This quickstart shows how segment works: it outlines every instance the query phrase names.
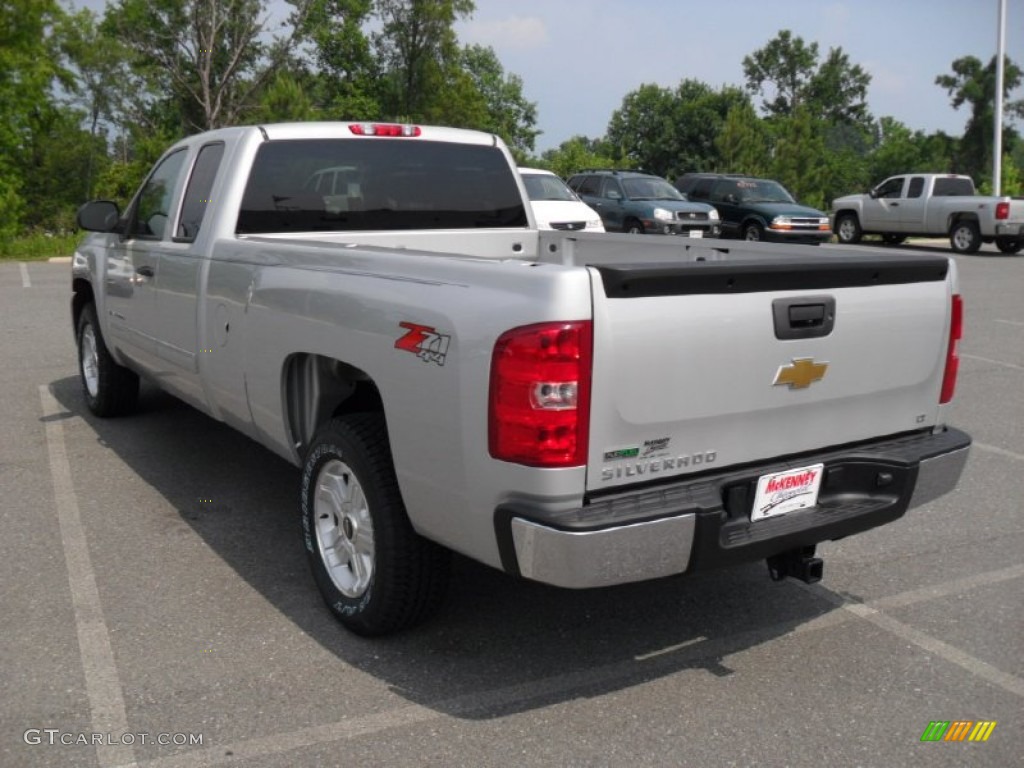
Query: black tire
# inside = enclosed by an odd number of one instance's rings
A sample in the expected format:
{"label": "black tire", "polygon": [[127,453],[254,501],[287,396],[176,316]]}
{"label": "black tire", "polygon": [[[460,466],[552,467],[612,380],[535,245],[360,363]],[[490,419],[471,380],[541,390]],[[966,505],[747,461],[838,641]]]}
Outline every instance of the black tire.
{"label": "black tire", "polygon": [[1017,254],[1024,246],[1024,238],[1002,237],[996,239],[995,244],[999,251],[1005,254]]}
{"label": "black tire", "polygon": [[974,254],[980,249],[982,242],[980,232],[977,223],[972,220],[958,220],[950,229],[949,236],[951,247],[955,252],[963,254]]}
{"label": "black tire", "polygon": [[762,226],[755,222],[751,222],[744,225],[743,232],[743,240],[755,242],[762,241],[764,234]]}
{"label": "black tire", "polygon": [[126,413],[134,407],[137,401],[139,389],[139,376],[132,371],[117,364],[106,347],[98,322],[94,305],[90,303],[84,306],[79,317],[76,336],[77,340],[79,372],[86,404],[92,413],[101,417],[109,417]]}
{"label": "black tire", "polygon": [[864,235],[856,215],[852,213],[845,213],[838,216],[835,226],[835,233],[839,242],[845,244],[858,244]]}
{"label": "black tire", "polygon": [[884,244],[893,246],[902,244],[906,239],[906,235],[886,234],[882,234],[882,240]]}
{"label": "black tire", "polygon": [[408,518],[395,476],[384,418],[380,413],[357,413],[330,420],[316,432],[302,469],[301,508],[304,541],[316,583],[329,608],[343,625],[358,635],[377,636],[412,627],[428,618],[441,604],[448,586],[450,567],[450,552],[416,534]]}
{"label": "black tire", "polygon": [[633,217],[625,221],[623,227],[623,231],[630,234],[645,234],[645,229],[643,223]]}

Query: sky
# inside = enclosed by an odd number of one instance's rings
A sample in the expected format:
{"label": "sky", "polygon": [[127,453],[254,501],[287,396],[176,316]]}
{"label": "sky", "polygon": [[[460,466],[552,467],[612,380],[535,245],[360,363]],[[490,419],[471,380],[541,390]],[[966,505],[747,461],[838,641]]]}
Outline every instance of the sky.
{"label": "sky", "polygon": [[[948,93],[934,83],[937,76],[951,73],[953,60],[971,54],[986,63],[996,54],[999,0],[475,0],[476,12],[456,27],[460,42],[492,46],[506,73],[520,76],[525,97],[537,105],[539,134],[535,148],[538,154],[576,135],[602,137],[613,113],[626,95],[648,82],[673,89],[683,79],[695,79],[717,89],[724,85],[744,86],[742,59],[763,47],[785,28],[808,44],[817,43],[822,61],[831,48],[842,48],[852,62],[871,74],[867,105],[874,117],[892,116],[913,130],[961,136],[970,108],[952,109]],[[1024,0],[1007,0],[1006,55],[1024,68]],[[71,0],[74,5],[102,11],[106,0]],[[270,0],[271,16],[286,16],[288,7],[280,0]],[[1024,99],[1024,86],[1011,93],[1010,99]],[[1024,121],[1015,125],[1024,133]]]}
{"label": "sky", "polygon": [[[952,61],[970,54],[988,63],[997,51],[998,0],[686,0],[475,0],[477,9],[472,19],[456,26],[460,41],[492,46],[506,71],[522,78],[524,95],[538,107],[538,154],[578,134],[594,138],[603,135],[613,114],[627,94],[648,82],[673,89],[682,79],[696,79],[716,89],[724,85],[744,86],[742,59],[764,46],[784,28],[818,47],[822,61],[831,47],[841,49],[872,76],[867,105],[874,117],[892,116],[913,130],[962,135],[970,107],[953,110],[948,93],[934,83],[937,75],[952,74]],[[1006,55],[1024,68],[1024,0],[1007,0]],[[1024,100],[1024,88],[1017,88],[1010,97]]]}

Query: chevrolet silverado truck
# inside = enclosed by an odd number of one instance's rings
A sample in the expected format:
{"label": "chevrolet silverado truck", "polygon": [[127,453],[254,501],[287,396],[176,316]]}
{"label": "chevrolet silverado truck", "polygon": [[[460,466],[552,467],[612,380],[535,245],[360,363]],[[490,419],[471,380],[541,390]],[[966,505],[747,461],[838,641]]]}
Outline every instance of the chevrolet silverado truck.
{"label": "chevrolet silverado truck", "polygon": [[821,579],[815,545],[882,525],[954,488],[968,455],[970,437],[944,423],[957,376],[962,310],[954,261],[934,254],[888,258],[843,248],[737,243],[537,229],[522,182],[506,146],[492,134],[428,126],[352,123],[296,123],[220,129],[180,140],[159,160],[123,213],[111,200],[86,203],[77,216],[87,235],[73,256],[71,309],[84,401],[98,417],[127,413],[137,398],[140,375],[301,467],[298,528],[325,604],[349,630],[370,636],[395,631],[424,620],[444,596],[452,550],[519,577],[571,589],[647,580],[764,558],[773,578]]}
{"label": "chevrolet silverado truck", "polygon": [[948,237],[953,250],[959,253],[976,253],[983,243],[994,243],[1001,252],[1015,255],[1024,245],[1024,199],[1005,196],[978,196],[971,177],[949,174],[907,174],[887,179],[866,193],[840,197],[833,201],[834,230],[840,243],[853,244],[859,242],[864,234],[879,234],[887,244],[899,244],[909,236]]}

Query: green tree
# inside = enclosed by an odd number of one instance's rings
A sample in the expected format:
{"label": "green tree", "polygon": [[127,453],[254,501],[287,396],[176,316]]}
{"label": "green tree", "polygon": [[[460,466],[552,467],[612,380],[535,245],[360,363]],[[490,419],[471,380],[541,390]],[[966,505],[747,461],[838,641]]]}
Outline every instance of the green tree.
{"label": "green tree", "polygon": [[527,101],[523,93],[523,84],[521,78],[513,74],[506,74],[493,48],[474,45],[464,47],[461,54],[461,69],[468,74],[475,89],[482,99],[485,112],[484,120],[473,127],[498,134],[520,160],[524,160],[534,147],[535,140],[539,132],[536,128],[537,110],[535,103]]}
{"label": "green tree", "polygon": [[756,114],[751,104],[747,101],[730,109],[720,132],[715,141],[720,159],[720,171],[747,174],[754,176],[766,175],[771,156],[771,143],[770,134],[763,122]]}
{"label": "green tree", "polygon": [[268,41],[267,18],[262,0],[118,0],[117,4],[108,7],[104,22],[109,35],[119,37],[132,54],[131,67],[148,84],[147,93],[138,92],[143,111],[152,111],[152,100],[168,96],[170,126],[183,133],[239,123],[257,101],[261,91],[287,60],[303,29],[307,3],[298,0],[287,33]]}
{"label": "green tree", "polygon": [[825,155],[825,147],[820,128],[822,123],[813,119],[806,108],[798,107],[792,115],[776,122],[778,132],[774,154],[771,165],[771,176],[779,181],[800,201],[811,206],[821,208],[826,205],[826,182],[825,165],[822,161]]}
{"label": "green tree", "polygon": [[867,123],[870,119],[866,104],[867,90],[871,79],[869,74],[858,65],[851,64],[848,55],[839,48],[830,49],[825,61],[819,64],[819,49],[817,43],[806,44],[800,36],[794,37],[789,30],[782,30],[762,48],[742,59],[747,90],[763,97],[762,108],[769,117],[790,117],[802,106],[825,121],[833,123]]}
{"label": "green tree", "polygon": [[430,114],[439,97],[444,97],[442,88],[456,78],[450,71],[457,66],[460,51],[454,27],[456,21],[471,15],[475,8],[473,0],[375,0],[375,9],[381,29],[371,37],[374,51],[382,71],[381,86],[382,113],[389,118],[417,121]]}
{"label": "green tree", "polygon": [[740,89],[726,86],[717,91],[699,81],[688,79],[683,81],[673,90],[646,83],[623,99],[622,107],[612,114],[606,136],[617,157],[626,159],[636,166],[671,179],[683,172],[718,168],[720,160],[716,139],[731,108],[749,101]]}
{"label": "green tree", "polygon": [[617,164],[612,157],[612,151],[603,140],[577,135],[561,143],[558,148],[545,151],[538,165],[545,167],[564,179],[582,170],[593,168],[609,168]]}
{"label": "green tree", "polygon": [[39,145],[41,127],[56,108],[52,96],[51,87],[56,81],[70,87],[70,75],[62,65],[60,53],[54,39],[53,30],[62,17],[62,11],[53,0],[0,0],[0,89],[0,225],[0,239],[6,240],[17,234],[24,224],[23,217],[28,210],[25,195],[31,193],[31,175],[38,156],[35,150]]}
{"label": "green tree", "polygon": [[674,164],[675,145],[673,111],[675,98],[671,90],[654,84],[644,84],[623,98],[622,106],[612,114],[606,134],[609,143],[613,148],[614,157],[627,160],[632,166],[658,173],[660,169],[667,169]]}
{"label": "green tree", "polygon": [[[996,57],[992,58],[988,65],[982,65],[980,60],[972,56],[965,56],[954,61],[951,66],[953,74],[939,75],[934,82],[949,93],[954,110],[968,104],[971,112],[956,158],[956,171],[973,176],[977,183],[991,176],[994,123],[994,107],[996,88]],[[1004,59],[1004,98],[1022,82],[1022,70],[1012,61]],[[1004,102],[1004,116],[1010,121],[1024,117],[1024,100]],[[1011,146],[1018,136],[1011,126],[1004,125],[1003,146]]]}
{"label": "green tree", "polygon": [[287,70],[282,70],[274,78],[263,92],[259,103],[252,115],[254,121],[262,123],[313,120],[319,116],[314,104],[299,80]]}
{"label": "green tree", "polygon": [[[310,0],[304,19],[302,31],[303,40],[311,44],[314,73],[311,77],[313,99],[326,119],[377,119],[381,113],[377,84],[379,73],[371,48],[370,40],[364,30],[373,8],[373,0]],[[278,83],[276,99],[280,99],[284,94],[281,90],[284,84]],[[301,89],[301,80],[293,75],[288,76]]]}

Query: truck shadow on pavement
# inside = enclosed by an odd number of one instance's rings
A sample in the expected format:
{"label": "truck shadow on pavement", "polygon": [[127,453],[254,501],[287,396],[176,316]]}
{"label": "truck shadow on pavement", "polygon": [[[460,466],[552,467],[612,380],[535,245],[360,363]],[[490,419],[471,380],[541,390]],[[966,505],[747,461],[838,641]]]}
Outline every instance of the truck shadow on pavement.
{"label": "truck shadow on pavement", "polygon": [[772,584],[762,563],[681,578],[586,591],[562,590],[514,578],[456,555],[449,597],[438,615],[425,625],[391,637],[364,640],[349,633],[333,619],[316,590],[301,542],[298,506],[300,471],[239,433],[144,383],[137,413],[119,419],[99,420],[87,412],[77,377],[52,382],[50,389],[65,410],[85,420],[100,442],[173,506],[182,521],[276,610],[338,659],[338,670],[320,669],[325,679],[341,673],[347,664],[382,681],[396,694],[417,705],[460,718],[487,719],[626,688],[681,671],[700,670],[722,678],[734,673],[728,656],[763,644],[833,610],[833,605],[790,583]]}

